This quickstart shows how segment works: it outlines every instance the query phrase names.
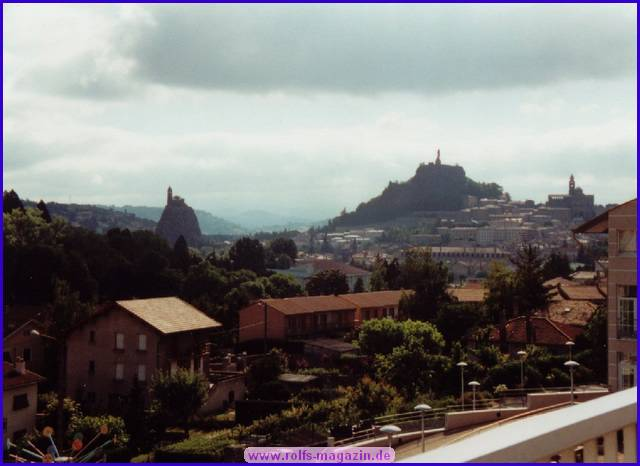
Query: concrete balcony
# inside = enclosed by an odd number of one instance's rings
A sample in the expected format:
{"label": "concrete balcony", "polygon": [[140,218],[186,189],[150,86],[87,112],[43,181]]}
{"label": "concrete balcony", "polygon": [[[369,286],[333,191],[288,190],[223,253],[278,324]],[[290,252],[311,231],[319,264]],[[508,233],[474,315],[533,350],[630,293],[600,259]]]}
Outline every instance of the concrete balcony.
{"label": "concrete balcony", "polygon": [[[635,463],[637,447],[636,428],[637,388],[626,390],[581,403],[537,414],[533,413],[528,417],[479,430],[475,433],[458,441],[434,450],[404,458],[399,462],[420,463],[494,462],[626,462]],[[618,440],[621,431],[622,444],[621,449]]]}

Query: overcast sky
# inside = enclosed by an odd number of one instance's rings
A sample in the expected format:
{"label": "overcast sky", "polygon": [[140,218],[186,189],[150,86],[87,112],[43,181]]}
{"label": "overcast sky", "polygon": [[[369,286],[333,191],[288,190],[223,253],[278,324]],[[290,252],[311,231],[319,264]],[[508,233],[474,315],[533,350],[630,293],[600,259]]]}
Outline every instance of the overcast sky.
{"label": "overcast sky", "polygon": [[548,193],[565,193],[571,172],[585,192],[595,194],[597,203],[620,202],[636,196],[636,43],[636,5],[495,5],[487,6],[423,5],[283,6],[171,5],[11,5],[3,5],[3,119],[3,185],[25,198],[64,202],[163,206],[168,184],[191,205],[224,217],[234,212],[258,208],[306,218],[328,218],[377,194],[391,181],[409,179],[420,162],[434,160],[436,149],[441,148],[443,163],[462,165],[471,179],[501,184],[515,199],[545,200]]}

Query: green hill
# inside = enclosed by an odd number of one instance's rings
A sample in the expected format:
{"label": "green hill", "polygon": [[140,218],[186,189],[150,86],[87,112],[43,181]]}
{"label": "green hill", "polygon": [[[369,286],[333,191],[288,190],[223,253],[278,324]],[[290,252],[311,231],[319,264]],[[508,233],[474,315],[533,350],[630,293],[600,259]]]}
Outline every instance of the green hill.
{"label": "green hill", "polygon": [[467,177],[462,167],[433,163],[419,165],[413,178],[403,182],[390,182],[381,194],[366,202],[362,203],[352,212],[344,213],[332,221],[332,226],[351,226],[371,224],[388,221],[419,211],[455,211],[463,208],[465,197],[469,195],[485,198],[499,197],[502,193],[502,187],[495,183],[482,183],[476,182]]}

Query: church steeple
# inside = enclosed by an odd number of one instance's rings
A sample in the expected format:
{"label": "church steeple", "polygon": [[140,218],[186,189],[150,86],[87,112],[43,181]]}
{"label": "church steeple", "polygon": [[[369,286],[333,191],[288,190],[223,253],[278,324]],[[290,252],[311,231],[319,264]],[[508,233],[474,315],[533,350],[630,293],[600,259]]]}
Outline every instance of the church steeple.
{"label": "church steeple", "polygon": [[438,147],[437,151],[437,155],[435,163],[436,166],[440,166],[441,164],[440,154],[440,150]]}
{"label": "church steeple", "polygon": [[569,181],[569,195],[574,195],[575,191],[575,180],[573,174],[571,174]]}
{"label": "church steeple", "polygon": [[173,199],[172,189],[169,185],[167,192],[167,205],[170,205]]}

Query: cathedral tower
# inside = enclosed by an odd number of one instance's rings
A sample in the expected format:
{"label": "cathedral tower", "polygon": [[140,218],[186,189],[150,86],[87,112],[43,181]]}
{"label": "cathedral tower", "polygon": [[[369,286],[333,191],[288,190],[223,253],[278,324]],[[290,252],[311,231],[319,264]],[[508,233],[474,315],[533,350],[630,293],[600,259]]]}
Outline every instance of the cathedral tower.
{"label": "cathedral tower", "polygon": [[573,174],[571,174],[569,182],[569,195],[572,196],[575,194],[575,180]]}
{"label": "cathedral tower", "polygon": [[173,199],[172,189],[169,185],[167,192],[167,205],[170,205]]}

